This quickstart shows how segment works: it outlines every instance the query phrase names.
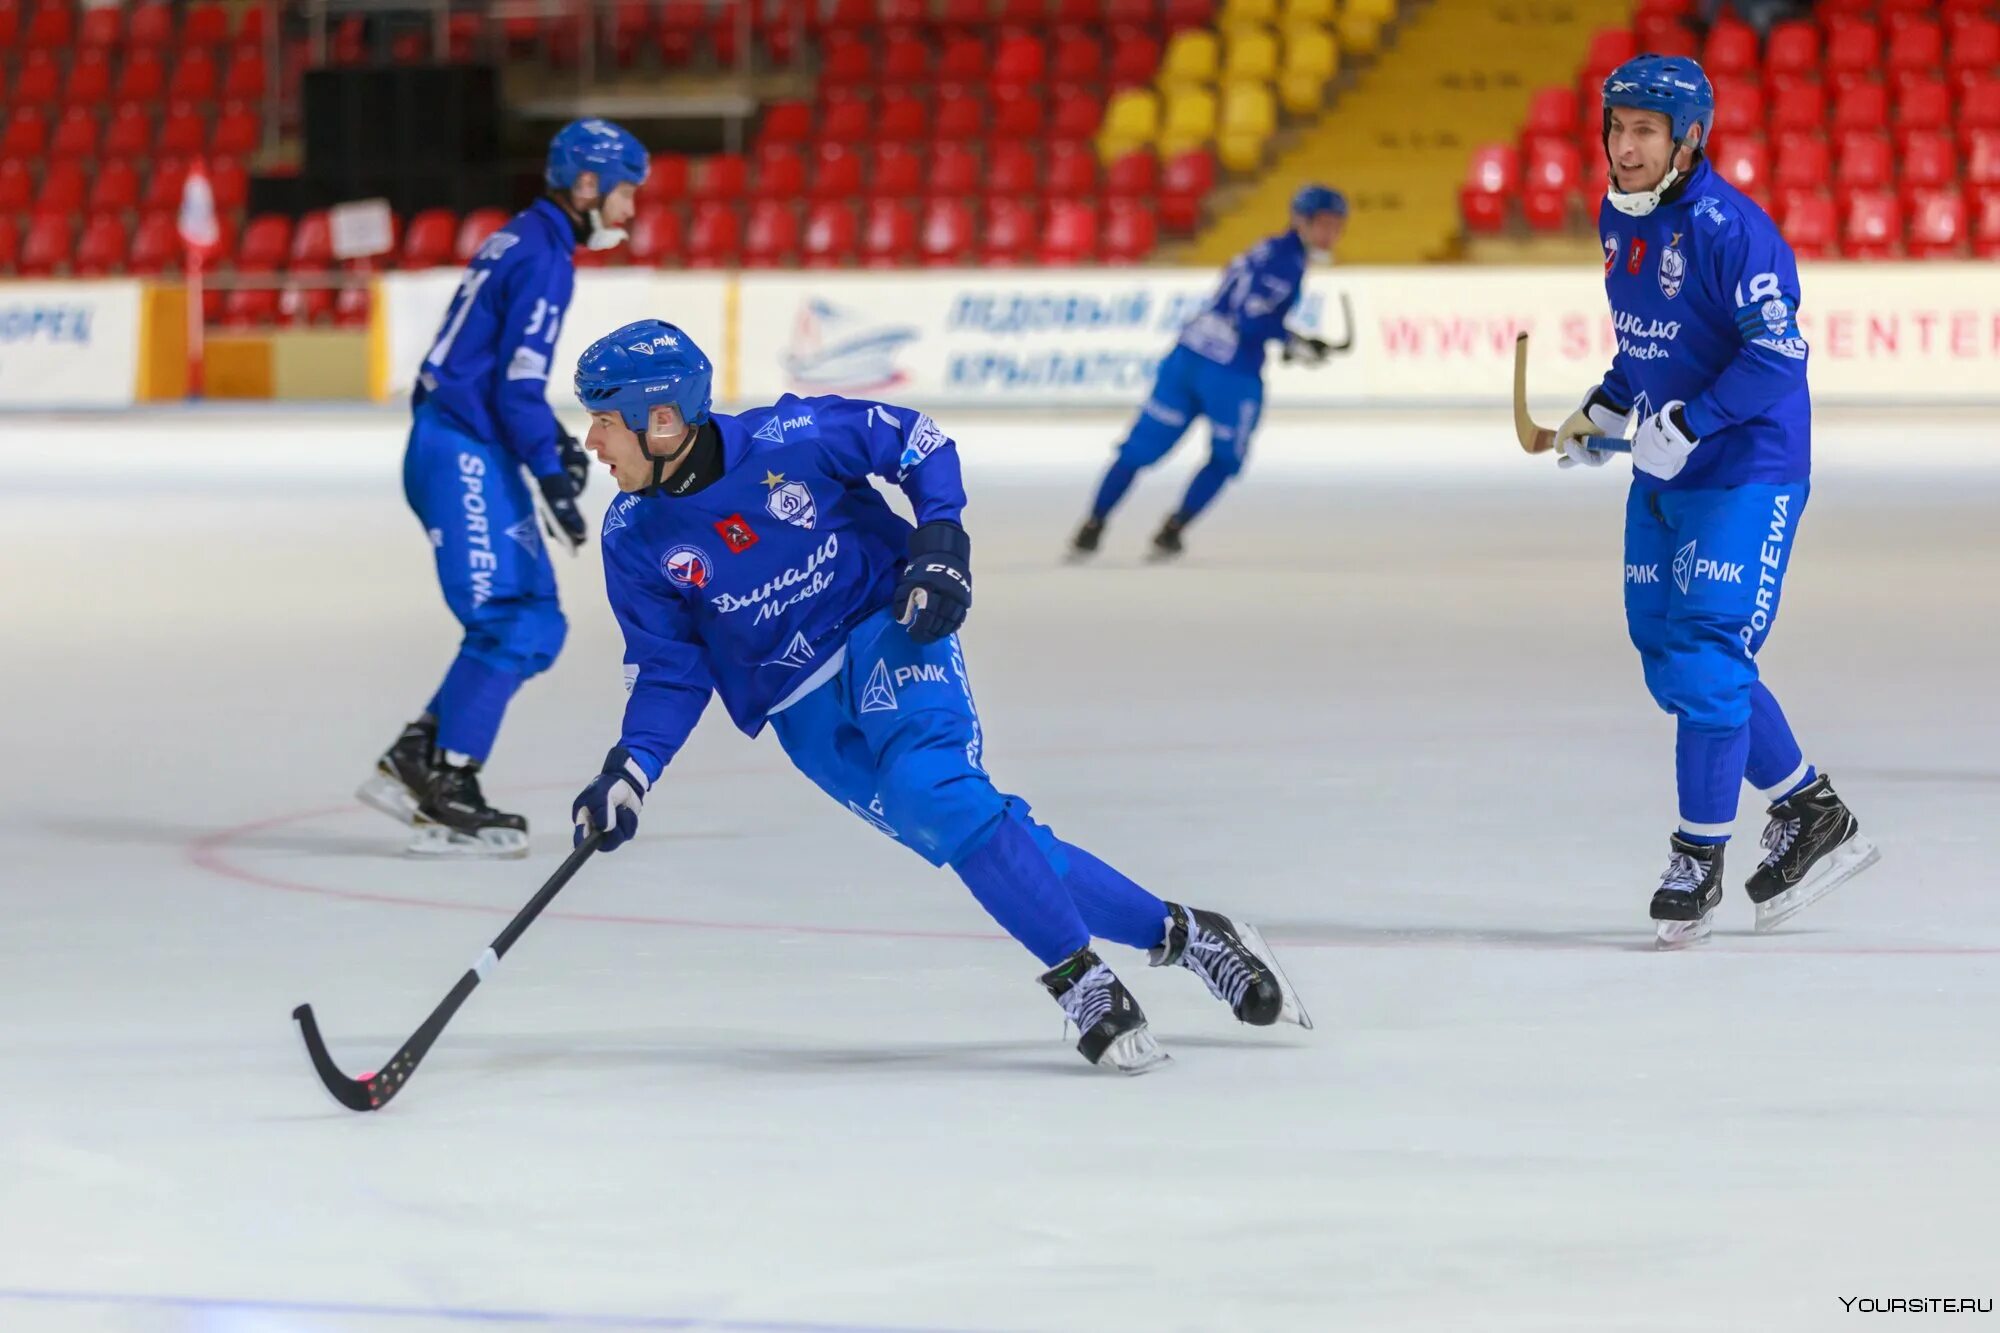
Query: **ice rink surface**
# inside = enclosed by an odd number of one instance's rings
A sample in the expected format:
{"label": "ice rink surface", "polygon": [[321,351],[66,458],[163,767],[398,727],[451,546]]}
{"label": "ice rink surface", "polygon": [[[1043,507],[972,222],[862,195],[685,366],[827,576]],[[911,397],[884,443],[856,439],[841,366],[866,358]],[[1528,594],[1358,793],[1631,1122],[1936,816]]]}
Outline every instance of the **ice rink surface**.
{"label": "ice rink surface", "polygon": [[284,1333],[499,1327],[850,1330],[1802,1330],[1937,1324],[1845,1312],[1841,1297],[2000,1297],[2000,705],[2000,448],[1977,417],[1850,415],[1822,421],[1819,472],[1764,671],[1883,853],[1882,863],[1774,936],[1754,937],[1743,893],[1763,812],[1746,791],[1718,936],[1700,951],[1654,954],[1645,912],[1673,820],[1671,723],[1647,699],[1619,612],[1622,463],[1582,476],[1518,455],[1504,418],[1468,414],[1275,420],[1177,568],[1137,558],[1196,461],[1197,441],[1140,486],[1092,568],[1056,560],[1119,421],[945,416],[967,454],[978,594],[964,640],[996,778],[1056,827],[1162,893],[1263,924],[1320,1023],[1313,1033],[1240,1029],[1191,977],[1109,947],[1176,1062],[1138,1081],[1095,1074],[1072,1051],[1026,953],[1001,937],[961,887],[841,811],[713,708],[626,850],[590,864],[462,1013],[402,1099],[375,1117],[337,1110],[312,1078],[287,1013],[309,998],[350,1071],[385,1059],[567,849],[567,803],[617,734],[620,651],[594,555],[558,561],[572,637],[557,668],[522,691],[489,770],[489,791],[533,820],[531,861],[419,864],[398,857],[402,830],[349,799],[374,756],[434,688],[457,639],[399,487],[395,417],[210,412],[186,417],[0,419],[0,1078],[0,1329]]}

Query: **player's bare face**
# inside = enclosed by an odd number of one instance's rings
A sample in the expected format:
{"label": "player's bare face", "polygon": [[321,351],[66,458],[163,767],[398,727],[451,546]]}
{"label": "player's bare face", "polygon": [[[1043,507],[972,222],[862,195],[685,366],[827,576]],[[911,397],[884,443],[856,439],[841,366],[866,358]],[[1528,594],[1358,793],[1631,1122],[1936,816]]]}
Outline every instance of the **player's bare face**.
{"label": "player's bare face", "polygon": [[1654,190],[1664,178],[1675,151],[1669,118],[1663,113],[1631,108],[1612,108],[1607,148],[1614,184],[1621,194]]}
{"label": "player's bare face", "polygon": [[600,217],[605,226],[613,228],[623,227],[632,220],[636,212],[636,185],[624,181],[614,188],[599,204]]}
{"label": "player's bare face", "polygon": [[621,492],[636,492],[654,483],[654,464],[662,461],[661,475],[669,475],[685,460],[694,442],[695,432],[687,428],[676,408],[655,408],[650,419],[646,448],[617,412],[591,413],[591,426],[584,442],[585,448],[609,468]]}
{"label": "player's bare face", "polygon": [[1321,213],[1301,220],[1299,224],[1301,235],[1309,250],[1318,253],[1331,253],[1343,232],[1346,219],[1335,213]]}

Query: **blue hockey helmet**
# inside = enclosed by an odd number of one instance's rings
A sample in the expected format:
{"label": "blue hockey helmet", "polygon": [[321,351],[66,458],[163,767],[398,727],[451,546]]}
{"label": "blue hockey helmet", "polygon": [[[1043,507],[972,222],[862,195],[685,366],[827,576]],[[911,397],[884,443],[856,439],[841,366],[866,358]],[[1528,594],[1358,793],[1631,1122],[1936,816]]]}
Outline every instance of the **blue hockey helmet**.
{"label": "blue hockey helmet", "polygon": [[659,319],[634,321],[591,344],[579,358],[574,379],[575,394],[589,412],[615,411],[644,442],[652,407],[672,404],[689,427],[709,420],[713,364],[684,331]]}
{"label": "blue hockey helmet", "polygon": [[621,183],[641,184],[648,174],[649,158],[644,146],[628,131],[613,122],[593,118],[571,122],[558,131],[549,144],[544,178],[551,189],[566,190],[573,186],[581,172],[596,172],[601,193],[608,194]]}
{"label": "blue hockey helmet", "polygon": [[1669,117],[1673,139],[1678,146],[1685,141],[1692,126],[1702,126],[1702,147],[1706,147],[1713,127],[1715,112],[1715,91],[1702,68],[1693,58],[1645,53],[1615,68],[1605,79],[1602,96],[1604,133],[1608,135],[1611,109],[1618,106],[1658,112]]}
{"label": "blue hockey helmet", "polygon": [[1348,208],[1347,201],[1341,192],[1319,184],[1308,184],[1297,191],[1290,202],[1292,215],[1310,217],[1329,212],[1343,218],[1347,216]]}

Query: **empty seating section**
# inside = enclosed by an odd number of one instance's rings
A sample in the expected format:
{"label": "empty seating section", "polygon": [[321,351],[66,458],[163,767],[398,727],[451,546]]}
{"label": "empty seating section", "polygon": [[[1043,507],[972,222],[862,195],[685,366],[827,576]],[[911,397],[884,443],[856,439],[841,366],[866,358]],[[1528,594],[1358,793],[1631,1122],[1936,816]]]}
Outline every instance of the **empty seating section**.
{"label": "empty seating section", "polygon": [[1715,86],[1719,108],[1708,158],[1719,172],[1772,213],[1801,257],[1952,258],[2000,256],[2000,6],[1985,0],[1906,3],[1901,0],[1828,0],[1810,18],[1779,22],[1763,36],[1725,12],[1702,33],[1694,27],[1698,6],[1678,0],[1640,0],[1632,28],[1599,31],[1575,82],[1534,92],[1518,142],[1480,146],[1471,156],[1460,193],[1462,221],[1470,234],[1579,230],[1594,221],[1604,177],[1600,98],[1605,73],[1640,50],[1680,51],[1700,57]]}

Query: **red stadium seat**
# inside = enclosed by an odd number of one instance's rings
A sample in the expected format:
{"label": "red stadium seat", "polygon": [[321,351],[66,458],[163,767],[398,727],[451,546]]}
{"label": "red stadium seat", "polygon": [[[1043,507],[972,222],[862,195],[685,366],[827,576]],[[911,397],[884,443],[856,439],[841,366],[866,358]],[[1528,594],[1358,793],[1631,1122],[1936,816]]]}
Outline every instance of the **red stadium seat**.
{"label": "red stadium seat", "polygon": [[1761,139],[1734,138],[1720,141],[1711,160],[1716,170],[1727,180],[1745,193],[1759,200],[1767,199],[1771,185],[1771,172],[1767,144]]}
{"label": "red stadium seat", "polygon": [[994,143],[989,149],[984,176],[984,192],[992,196],[1019,198],[1035,196],[1041,194],[1039,161],[1033,149],[1023,142],[1002,140]]}
{"label": "red stadium seat", "polygon": [[1908,207],[1910,191],[1933,190],[1955,184],[1958,178],[1957,147],[1949,133],[1939,130],[1916,130],[1899,133],[1896,154],[1900,168],[1901,183],[1906,195],[1905,202]]}
{"label": "red stadium seat", "polygon": [[57,160],[48,165],[38,189],[34,208],[36,212],[58,213],[74,217],[83,214],[89,186],[82,163],[74,160]]}
{"label": "red stadium seat", "polygon": [[1051,79],[1058,84],[1079,85],[1096,85],[1103,79],[1105,65],[1104,44],[1090,32],[1071,28],[1056,33],[1050,67]]}
{"label": "red stadium seat", "polygon": [[[72,65],[64,88],[64,101],[72,107],[100,107],[109,101],[112,82],[112,70],[110,61],[104,52],[98,49],[85,49],[79,53]],[[100,13],[106,11],[94,10],[89,13]]]}
{"label": "red stadium seat", "polygon": [[942,82],[974,85],[987,83],[988,52],[984,41],[976,35],[962,34],[948,39],[944,44],[936,70],[937,78]]}
{"label": "red stadium seat", "polygon": [[1162,52],[1159,41],[1146,30],[1126,29],[1114,33],[1107,71],[1109,84],[1113,90],[1151,85],[1159,67]]}
{"label": "red stadium seat", "polygon": [[[115,5],[84,8],[81,15],[77,36],[77,44],[81,49],[103,51],[117,47],[123,35],[124,19],[123,10]],[[0,47],[7,44],[4,40],[0,40]],[[118,261],[122,264],[122,250]]]}
{"label": "red stadium seat", "polygon": [[1953,190],[1923,191],[1910,199],[1906,249],[1911,258],[1949,258],[1966,254],[1968,238],[1967,204],[1964,196]]}
{"label": "red stadium seat", "polygon": [[1042,137],[1044,130],[1044,108],[1038,94],[1004,86],[994,88],[992,133],[995,137],[1023,142],[1033,141]]}
{"label": "red stadium seat", "polygon": [[689,193],[690,173],[689,158],[677,153],[658,153],[651,156],[646,179],[639,187],[635,197],[642,206],[648,208],[669,207],[679,204]]}
{"label": "red stadium seat", "polygon": [[675,69],[688,65],[693,59],[704,14],[700,0],[668,0],[662,7],[660,24],[655,33],[656,50],[663,65],[669,69]]}
{"label": "red stadium seat", "polygon": [[16,77],[12,100],[18,105],[31,104],[38,106],[46,106],[57,101],[62,83],[61,67],[51,52],[35,50],[28,53]]}
{"label": "red stadium seat", "polygon": [[371,298],[369,288],[366,284],[358,283],[343,287],[335,294],[333,306],[333,320],[336,326],[343,328],[366,328],[370,319]]}
{"label": "red stadium seat", "polygon": [[1083,198],[1096,196],[1098,183],[1098,159],[1095,150],[1089,147],[1064,142],[1050,144],[1047,159],[1046,190],[1052,198]]}
{"label": "red stadium seat", "polygon": [[990,0],[941,0],[929,16],[934,28],[947,32],[983,29],[990,24],[993,9]]}
{"label": "red stadium seat", "polygon": [[130,11],[127,26],[126,39],[128,47],[135,51],[144,50],[157,52],[171,46],[174,40],[174,17],[170,4],[156,3],[141,3]]}
{"label": "red stadium seat", "polygon": [[876,126],[875,136],[878,141],[911,144],[917,143],[930,136],[930,115],[923,101],[906,93],[886,93],[882,99]]}
{"label": "red stadium seat", "polygon": [[152,140],[151,119],[139,104],[127,103],[119,107],[108,123],[99,150],[106,156],[137,159],[150,155]]}
{"label": "red stadium seat", "polygon": [[218,117],[208,150],[214,155],[247,156],[257,151],[261,138],[260,117],[254,109],[242,106],[230,106]]}
{"label": "red stadium seat", "polygon": [[221,88],[224,99],[253,102],[265,96],[267,73],[265,60],[262,53],[254,51],[239,51],[230,62]]}
{"label": "red stadium seat", "polygon": [[1765,113],[1761,89],[1757,83],[1741,79],[1721,77],[1714,80],[1716,108],[1714,134],[1724,138],[1759,135],[1763,132]]}
{"label": "red stadium seat", "polygon": [[870,267],[896,267],[910,264],[919,258],[921,250],[919,219],[915,211],[908,205],[900,202],[877,199],[868,205],[858,247],[862,262]]}
{"label": "red stadium seat", "polygon": [[641,48],[653,33],[654,21],[651,5],[644,0],[619,0],[609,8],[609,37],[613,61],[620,69],[629,69],[635,61]]}
{"label": "red stadium seat", "polygon": [[1834,253],[1837,216],[1831,199],[1820,193],[1809,191],[1794,191],[1781,194],[1778,218],[1787,240],[1799,258],[1822,258]]}
{"label": "red stadium seat", "polygon": [[70,219],[65,215],[37,213],[30,218],[21,246],[17,267],[23,277],[46,277],[68,267],[71,258],[72,228]]}
{"label": "red stadium seat", "polygon": [[[43,3],[33,13],[21,35],[22,45],[31,50],[38,49],[67,51],[75,45],[76,38],[73,5],[65,3]],[[32,230],[29,239],[33,240]]]}
{"label": "red stadium seat", "polygon": [[929,194],[935,197],[967,196],[978,192],[981,167],[979,157],[961,144],[945,142],[933,145],[926,175]]}
{"label": "red stadium seat", "polygon": [[233,157],[218,157],[209,162],[208,173],[216,206],[227,213],[247,206],[249,187],[248,173],[239,160]]}
{"label": "red stadium seat", "polygon": [[1873,80],[1882,65],[1880,34],[1872,22],[1836,16],[1827,21],[1823,68],[1826,76],[1842,87]]}
{"label": "red stadium seat", "polygon": [[[114,159],[102,163],[94,175],[87,207],[93,215],[136,211],[140,196],[140,181],[137,171],[126,161]],[[0,199],[0,212],[7,211],[5,201]],[[123,252],[121,248],[120,261],[122,266]]]}
{"label": "red stadium seat", "polygon": [[822,51],[820,82],[822,90],[832,88],[860,88],[871,84],[878,74],[874,55],[868,44],[851,35],[831,34],[826,38]]}
{"label": "red stadium seat", "polygon": [[1962,84],[1988,75],[2000,62],[2000,22],[1981,13],[1973,12],[1947,16],[1948,39],[1945,48],[1948,72],[1954,82]]}
{"label": "red stadium seat", "polygon": [[1103,22],[1109,26],[1143,27],[1150,28],[1159,24],[1161,6],[1158,0],[1103,0]]}
{"label": "red stadium seat", "polygon": [[278,322],[280,315],[280,289],[273,287],[230,288],[225,294],[218,322],[227,327],[238,329],[246,329],[270,326]]}
{"label": "red stadium seat", "polygon": [[1578,193],[1581,169],[1578,151],[1573,144],[1543,145],[1528,156],[1523,173],[1522,213],[1529,226],[1538,231],[1562,230],[1568,223],[1570,199]]}
{"label": "red stadium seat", "polygon": [[284,267],[291,247],[293,225],[290,218],[281,214],[264,214],[253,218],[244,226],[237,248],[235,263],[240,272],[255,274],[276,272]]}
{"label": "red stadium seat", "polygon": [[970,208],[959,198],[933,198],[924,207],[918,253],[926,266],[956,266],[970,262],[975,252],[974,221]]}
{"label": "red stadium seat", "polygon": [[[14,271],[18,264],[20,245],[19,227],[14,218],[4,213],[0,213],[0,274]],[[0,169],[9,164],[0,163]],[[4,23],[4,17],[0,17],[0,23]]]}
{"label": "red stadium seat", "polygon": [[1215,160],[1206,150],[1189,150],[1166,160],[1163,164],[1158,220],[1162,229],[1179,236],[1191,235],[1198,224],[1203,203],[1213,188],[1215,177]]}
{"label": "red stadium seat", "polygon": [[691,267],[716,267],[733,265],[740,259],[742,250],[742,230],[740,218],[732,205],[711,199],[695,206],[689,238],[688,259]]}
{"label": "red stadium seat", "polygon": [[1124,154],[1107,165],[1105,176],[1105,192],[1113,199],[1125,199],[1150,202],[1159,194],[1159,178],[1157,158],[1152,152],[1141,150]]}
{"label": "red stadium seat", "polygon": [[1582,115],[1577,94],[1574,89],[1557,85],[1538,89],[1531,97],[1527,118],[1523,127],[1523,140],[1552,139],[1560,140],[1572,137]]}
{"label": "red stadium seat", "polygon": [[42,112],[35,106],[20,106],[15,108],[4,133],[0,138],[0,158],[30,159],[43,157],[49,137],[48,127]]}
{"label": "red stadium seat", "polygon": [[1895,257],[1903,231],[1901,208],[1895,195],[1885,190],[1857,190],[1845,200],[1841,247],[1844,256],[1857,259],[1883,259]]}
{"label": "red stadium seat", "polygon": [[824,104],[820,124],[820,137],[822,141],[852,145],[859,145],[867,142],[872,136],[869,104],[863,101],[842,99]]}
{"label": "red stadium seat", "polygon": [[766,105],[758,133],[759,146],[781,144],[802,146],[812,137],[813,121],[812,106],[804,100],[775,101]]}
{"label": "red stadium seat", "polygon": [[857,148],[841,143],[822,143],[815,149],[813,174],[810,189],[812,198],[823,200],[839,200],[855,197],[862,193],[864,154]]}
{"label": "red stadium seat", "polygon": [[1215,15],[1216,5],[1215,0],[1164,0],[1162,17],[1165,27],[1170,34],[1186,29],[1200,29],[1210,26]]}
{"label": "red stadium seat", "polygon": [[1973,253],[1982,258],[2000,258],[2000,192],[1990,192],[1980,196],[1972,237]]}
{"label": "red stadium seat", "polygon": [[751,267],[773,267],[790,263],[795,259],[800,246],[800,227],[794,205],[762,198],[751,205],[744,245],[744,264]]}
{"label": "red stadium seat", "polygon": [[0,217],[27,211],[32,201],[36,184],[35,178],[22,160],[11,157],[0,157]]}
{"label": "red stadium seat", "polygon": [[924,41],[912,32],[891,33],[885,38],[879,63],[874,75],[887,85],[905,87],[925,84],[931,80],[931,53]]}
{"label": "red stadium seat", "polygon": [[1818,28],[1807,20],[1789,20],[1773,25],[1766,38],[1764,68],[1766,79],[1774,83],[1790,80],[1817,79],[1820,65],[1820,40]]}
{"label": "red stadium seat", "polygon": [[629,256],[634,265],[657,266],[679,262],[689,249],[686,229],[679,210],[662,208],[639,214],[633,222],[628,243]]}
{"label": "red stadium seat", "polygon": [[1947,129],[1952,123],[1952,88],[1940,78],[1934,76],[1924,79],[1907,81],[1901,87],[1896,99],[1896,124],[1903,129]]}
{"label": "red stadium seat", "polygon": [[1894,177],[1893,153],[1887,134],[1855,131],[1839,135],[1837,150],[1836,181],[1843,195],[1862,190],[1876,190],[1888,185]]}
{"label": "red stadium seat", "polygon": [[1047,77],[1047,53],[1040,38],[1023,32],[1002,36],[995,49],[989,80],[995,86],[1038,90]]}
{"label": "red stadium seat", "polygon": [[210,47],[224,45],[229,41],[229,13],[217,0],[198,0],[186,7],[182,23],[181,42],[182,47]]}
{"label": "red stadium seat", "polygon": [[[884,144],[876,152],[869,184],[869,193],[878,198],[911,199],[925,193],[924,165],[926,156],[919,150],[905,145]],[[849,193],[861,193],[858,189]]]}
{"label": "red stadium seat", "polygon": [[2000,78],[1982,76],[1963,85],[1958,106],[1957,124],[1961,132],[1986,128],[2000,128]]}
{"label": "red stadium seat", "polygon": [[[454,263],[461,265],[467,264],[486,239],[506,224],[509,216],[504,209],[488,207],[472,210],[461,220],[454,237],[451,256]],[[635,239],[647,218],[654,215],[655,209],[641,212],[634,220],[632,232]],[[663,215],[667,210],[656,210]]]}
{"label": "red stadium seat", "polygon": [[[458,221],[452,210],[441,208],[421,210],[410,219],[403,237],[400,267],[416,269],[447,266],[452,263]],[[289,230],[284,239],[289,242]]]}
{"label": "red stadium seat", "polygon": [[1719,75],[1735,78],[1755,78],[1759,59],[1759,42],[1756,30],[1740,20],[1726,15],[1717,19],[1710,28],[1703,44],[1700,60],[1705,70],[1712,78]]}
{"label": "red stadium seat", "polygon": [[1058,93],[1054,100],[1048,133],[1052,140],[1081,142],[1093,140],[1103,120],[1103,101],[1095,94],[1077,89],[1068,89]]}
{"label": "red stadium seat", "polygon": [[1878,131],[1887,127],[1888,121],[1887,91],[1882,85],[1874,83],[1859,83],[1840,90],[1836,97],[1831,127],[1834,132]]}
{"label": "red stadium seat", "polygon": [[1634,28],[1640,50],[1657,54],[1695,56],[1697,46],[1694,34],[1681,16],[1661,13],[1641,13],[1635,17]]}
{"label": "red stadium seat", "polygon": [[[853,209],[847,203],[821,202],[812,206],[807,215],[803,243],[803,262],[807,268],[822,268],[842,266],[852,260],[859,245]],[[906,261],[911,251],[905,251],[902,257]],[[914,225],[913,221],[910,235],[914,240]]]}
{"label": "red stadium seat", "polygon": [[1046,220],[1041,240],[1041,260],[1049,264],[1083,264],[1098,260],[1100,247],[1097,210],[1093,202],[1056,199],[1047,204]]}
{"label": "red stadium seat", "polygon": [[940,142],[973,143],[986,137],[986,113],[984,105],[979,99],[960,93],[947,91],[939,96],[933,127],[933,136]]}
{"label": "red stadium seat", "polygon": [[1019,29],[1040,29],[1049,23],[1049,0],[998,0],[999,11],[995,18],[1000,25]]}
{"label": "red stadium seat", "polygon": [[201,153],[206,145],[206,127],[199,113],[185,104],[177,105],[163,118],[155,145],[156,153],[189,156]]}
{"label": "red stadium seat", "polygon": [[[742,198],[746,192],[748,172],[746,160],[739,154],[723,153],[697,159],[693,164],[690,196],[697,202],[735,201]],[[699,247],[701,236],[701,223],[698,217],[695,228],[695,244]],[[724,234],[718,230],[715,234],[718,238]]]}
{"label": "red stadium seat", "polygon": [[1156,225],[1150,208],[1139,200],[1113,200],[1106,205],[1102,235],[1104,258],[1112,262],[1136,262],[1149,256],[1157,244]]}
{"label": "red stadium seat", "polygon": [[122,271],[130,241],[123,221],[116,217],[97,215],[90,218],[77,245],[73,272],[82,277],[97,277]]}
{"label": "red stadium seat", "polygon": [[1768,123],[1769,130],[1775,135],[1791,132],[1820,132],[1826,120],[1826,95],[1823,85],[1816,83],[1799,83],[1773,88]]}
{"label": "red stadium seat", "polygon": [[88,109],[73,106],[65,111],[52,136],[49,150],[52,158],[77,160],[95,158],[99,133],[97,117]]}
{"label": "red stadium seat", "polygon": [[760,149],[756,152],[751,192],[754,198],[792,202],[805,195],[806,169],[804,156],[796,146],[773,143]]}
{"label": "red stadium seat", "polygon": [[1020,264],[1027,257],[1036,240],[1038,229],[1035,211],[1020,199],[992,198],[987,202],[981,247],[983,261],[990,265]]}
{"label": "red stadium seat", "polygon": [[1967,131],[1964,137],[1965,161],[1964,179],[1967,184],[1983,189],[2000,187],[2000,129],[1980,128]]}
{"label": "red stadium seat", "polygon": [[197,49],[184,52],[174,69],[167,85],[167,97],[175,102],[206,103],[215,100],[220,80],[214,58],[207,51]]}
{"label": "red stadium seat", "polygon": [[304,273],[319,273],[330,269],[333,264],[330,229],[326,213],[315,209],[300,216],[294,230],[290,268],[294,271]]}
{"label": "red stadium seat", "polygon": [[1935,73],[1944,64],[1944,36],[1942,26],[1934,20],[1924,19],[1898,24],[1889,35],[1886,62],[1890,73],[1907,70]]}

